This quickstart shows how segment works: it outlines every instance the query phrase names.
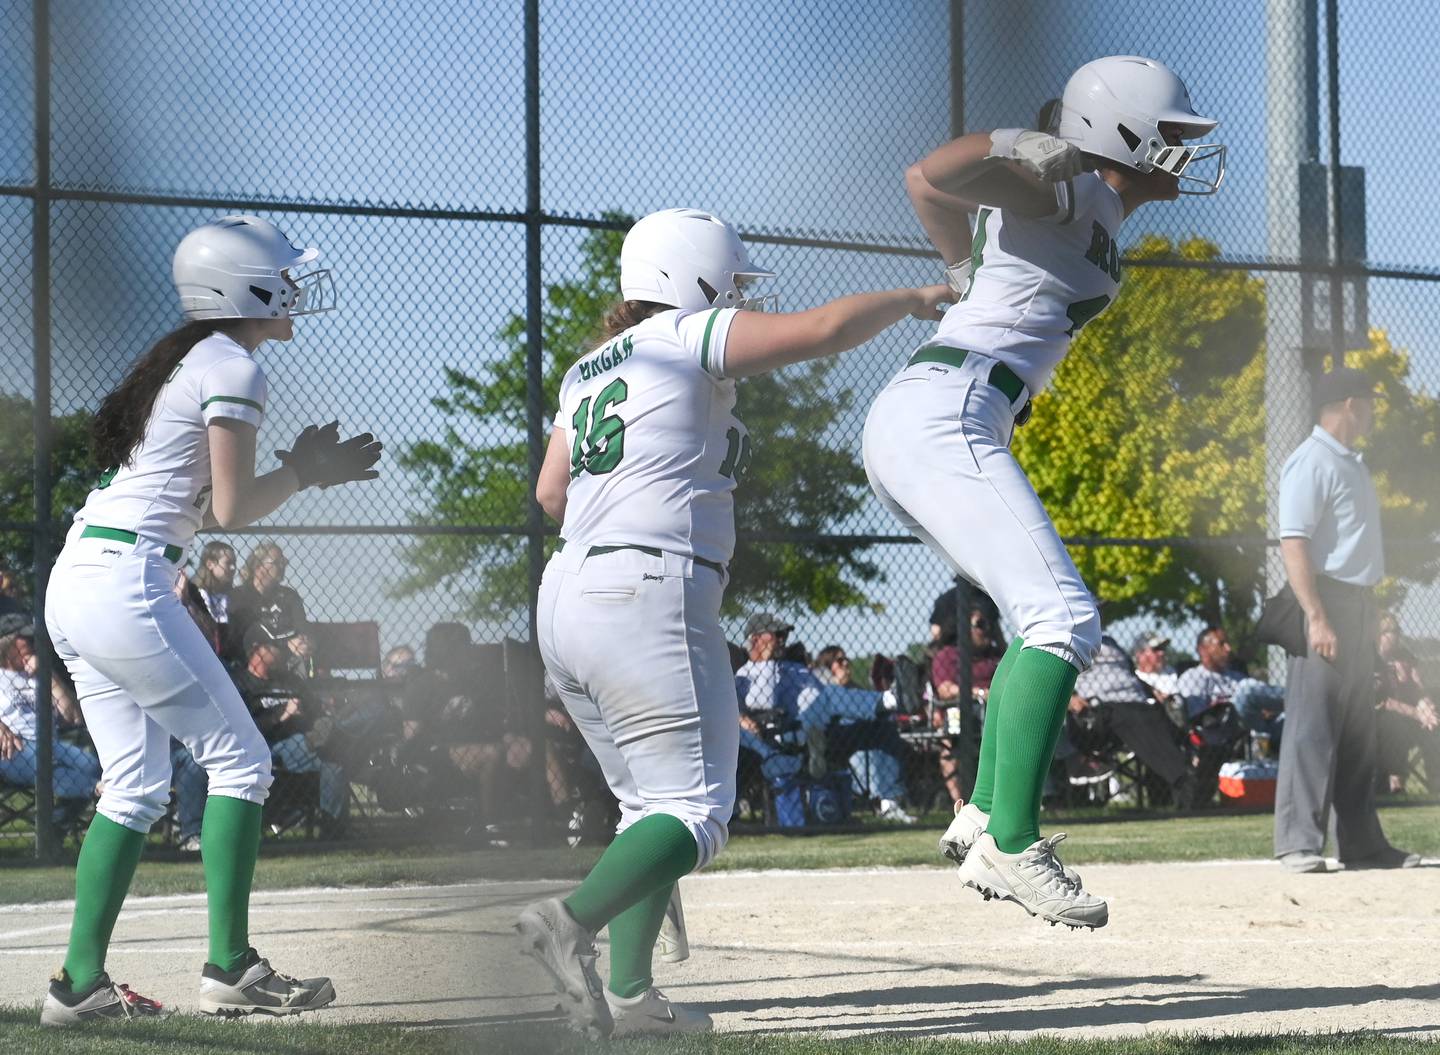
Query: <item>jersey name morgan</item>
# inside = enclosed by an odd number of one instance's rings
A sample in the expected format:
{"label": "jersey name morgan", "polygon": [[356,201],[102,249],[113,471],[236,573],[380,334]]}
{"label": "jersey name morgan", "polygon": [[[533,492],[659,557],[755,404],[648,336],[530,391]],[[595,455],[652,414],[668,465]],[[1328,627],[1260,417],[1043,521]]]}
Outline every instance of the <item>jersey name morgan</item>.
{"label": "jersey name morgan", "polygon": [[1057,212],[1036,220],[988,207],[980,208],[972,243],[972,275],[965,294],[944,315],[935,338],[944,344],[988,355],[1008,365],[1026,383],[1032,394],[1042,391],[1058,363],[1063,359],[1075,334],[1114,300],[1122,278],[1117,237],[1125,214],[1119,196],[1099,175],[1089,172],[1056,186]]}
{"label": "jersey name morgan", "polygon": [[585,355],[569,368],[561,384],[559,412],[555,422],[570,450],[570,474],[562,534],[569,546],[644,546],[723,563],[732,558],[734,546],[733,490],[749,459],[750,440],[734,413],[735,383],[724,374],[726,338],[737,309],[675,310],[660,312]]}
{"label": "jersey name morgan", "polygon": [[207,427],[220,417],[243,421],[258,428],[263,418],[267,392],[263,371],[243,347],[224,334],[214,333],[195,344],[161,388],[143,437],[128,465],[107,470],[75,518],[88,524],[131,531],[148,538],[182,546],[187,545],[203,523],[211,493],[211,471]]}

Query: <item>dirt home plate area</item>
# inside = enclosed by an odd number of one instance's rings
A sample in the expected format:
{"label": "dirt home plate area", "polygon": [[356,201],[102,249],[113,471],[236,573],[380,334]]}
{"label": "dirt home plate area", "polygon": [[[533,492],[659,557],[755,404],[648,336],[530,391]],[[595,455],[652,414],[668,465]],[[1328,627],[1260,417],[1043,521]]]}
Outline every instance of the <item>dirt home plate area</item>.
{"label": "dirt home plate area", "polygon": [[[1068,1037],[1116,1037],[1158,1032],[1254,1033],[1370,1030],[1401,1037],[1440,1036],[1440,869],[1291,876],[1270,862],[1090,866],[1082,870],[1088,887],[1110,898],[1111,924],[1094,934],[1049,927],[1008,904],[985,904],[944,869],[736,872],[691,877],[682,883],[693,958],[681,965],[657,964],[657,982],[674,997],[709,1010],[720,1030],[786,1034],[898,1034],[981,1038],[1045,1033]],[[537,1021],[549,1018],[556,1001],[538,967],[517,952],[510,925],[524,902],[569,888],[559,882],[485,882],[463,886],[281,891],[257,894],[252,912],[254,941],[283,971],[332,974],[340,1000],[310,1021],[383,1021],[442,1026]],[[205,953],[205,908],[201,896],[131,898],[116,930],[109,970],[140,991],[182,1009],[193,1006],[196,975]],[[59,903],[0,907],[0,1004],[38,1003],[47,976],[62,959],[70,907]]]}

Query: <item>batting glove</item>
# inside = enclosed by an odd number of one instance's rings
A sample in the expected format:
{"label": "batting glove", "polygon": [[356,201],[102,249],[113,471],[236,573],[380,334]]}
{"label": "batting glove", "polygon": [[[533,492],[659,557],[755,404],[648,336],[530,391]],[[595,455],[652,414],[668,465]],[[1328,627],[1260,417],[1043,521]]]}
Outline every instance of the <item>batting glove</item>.
{"label": "batting glove", "polygon": [[290,450],[278,450],[274,452],[282,465],[295,470],[301,491],[315,485],[325,488],[352,481],[375,479],[380,474],[373,467],[382,455],[383,447],[369,431],[339,442],[338,420],[322,427],[307,426],[296,439]]}
{"label": "batting glove", "polygon": [[1045,182],[1056,183],[1071,179],[1085,170],[1084,154],[1074,144],[1043,132],[1021,129],[996,129],[991,134],[991,152],[988,156],[1017,161],[1032,174]]}

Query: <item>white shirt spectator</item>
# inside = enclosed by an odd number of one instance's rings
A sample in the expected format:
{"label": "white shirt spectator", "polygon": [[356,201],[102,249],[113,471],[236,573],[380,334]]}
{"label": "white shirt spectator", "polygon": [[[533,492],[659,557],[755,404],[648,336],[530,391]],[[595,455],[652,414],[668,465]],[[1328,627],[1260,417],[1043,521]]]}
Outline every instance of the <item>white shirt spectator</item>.
{"label": "white shirt spectator", "polygon": [[36,701],[36,681],[34,677],[18,671],[0,669],[0,721],[16,735],[27,742],[34,742],[37,734]]}

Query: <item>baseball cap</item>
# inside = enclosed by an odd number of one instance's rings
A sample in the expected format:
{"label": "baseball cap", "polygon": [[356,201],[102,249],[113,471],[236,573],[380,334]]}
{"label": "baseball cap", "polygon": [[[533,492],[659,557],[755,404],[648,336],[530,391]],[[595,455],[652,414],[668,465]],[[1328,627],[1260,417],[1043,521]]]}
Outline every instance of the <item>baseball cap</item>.
{"label": "baseball cap", "polygon": [[1341,402],[1349,398],[1373,398],[1375,394],[1375,382],[1369,375],[1360,370],[1346,367],[1339,367],[1315,378],[1312,390],[1313,404],[1318,409],[1330,404]]}
{"label": "baseball cap", "polygon": [[766,632],[775,633],[789,632],[794,629],[793,625],[786,622],[772,612],[761,612],[752,615],[745,625],[744,631],[746,638]]}
{"label": "baseball cap", "polygon": [[258,646],[265,644],[271,644],[280,645],[297,634],[292,630],[273,631],[262,622],[257,622],[246,631],[243,640],[244,651],[248,657]]}
{"label": "baseball cap", "polygon": [[1135,640],[1132,651],[1139,651],[1143,649],[1157,649],[1167,647],[1170,642],[1169,638],[1157,631],[1147,631]]}
{"label": "baseball cap", "polygon": [[0,637],[7,637],[13,635],[25,637],[34,637],[34,629],[33,620],[30,615],[22,613],[8,613],[0,617]]}

